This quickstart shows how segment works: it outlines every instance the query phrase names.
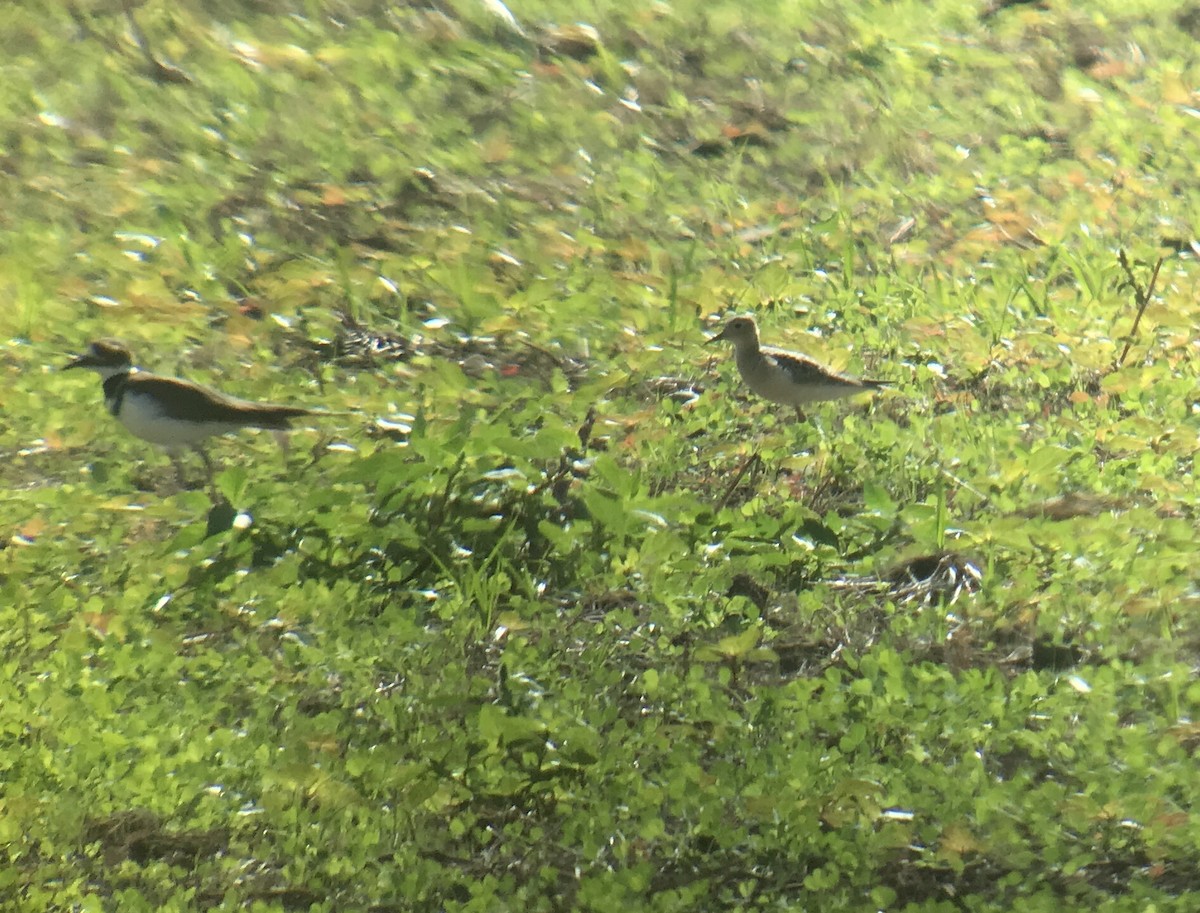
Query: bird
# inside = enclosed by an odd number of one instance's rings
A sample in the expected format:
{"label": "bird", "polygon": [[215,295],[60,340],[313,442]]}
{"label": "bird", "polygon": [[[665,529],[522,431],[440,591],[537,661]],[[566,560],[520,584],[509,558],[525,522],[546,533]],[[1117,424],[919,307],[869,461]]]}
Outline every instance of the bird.
{"label": "bird", "polygon": [[811,403],[834,400],[875,390],[890,384],[886,381],[861,379],[829,369],[803,354],[761,345],[757,324],[752,317],[739,316],[730,319],[718,334],[708,339],[706,345],[726,340],[734,345],[736,363],[741,377],[752,391],[768,400],[795,407],[799,418],[804,418],[801,406]]}
{"label": "bird", "polygon": [[132,351],[118,340],[102,339],[91,343],[85,352],[72,359],[62,370],[87,369],[101,375],[106,409],[134,436],[166,449],[175,464],[182,484],[182,472],[176,457],[183,448],[195,449],[204,462],[210,483],[213,478],[213,466],[201,443],[211,436],[227,434],[246,428],[258,428],[282,432],[290,428],[290,419],[322,413],[303,407],[253,402],[236,398],[183,379],[156,375],[134,367]]}

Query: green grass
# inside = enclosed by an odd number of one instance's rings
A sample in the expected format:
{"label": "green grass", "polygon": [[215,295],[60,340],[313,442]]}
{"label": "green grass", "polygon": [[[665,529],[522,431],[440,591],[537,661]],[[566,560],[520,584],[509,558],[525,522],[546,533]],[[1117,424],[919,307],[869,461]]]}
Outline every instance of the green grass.
{"label": "green grass", "polygon": [[[976,2],[514,5],[523,36],[479,4],[148,2],[134,11],[145,51],[117,1],[56,8],[14,3],[0,32],[0,492],[5,520],[0,552],[0,907],[17,910],[688,910],[936,911],[1191,910],[1200,845],[1194,565],[1198,519],[1194,253],[1195,17],[1166,2],[1012,7],[985,18]],[[236,395],[326,407],[282,454],[266,434],[215,443],[224,510],[105,414],[96,379],[55,370],[95,336],[124,338],[147,368],[212,383]],[[816,408],[808,424],[746,393],[726,352],[701,347],[707,331],[730,312],[754,313],[769,340],[896,384],[881,397]],[[1135,337],[1137,296],[1166,257]]]}

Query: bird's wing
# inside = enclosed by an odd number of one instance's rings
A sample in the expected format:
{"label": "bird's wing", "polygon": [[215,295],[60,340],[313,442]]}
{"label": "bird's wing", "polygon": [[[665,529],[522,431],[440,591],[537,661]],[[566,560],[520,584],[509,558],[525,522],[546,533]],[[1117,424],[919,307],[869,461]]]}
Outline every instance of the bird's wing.
{"label": "bird's wing", "polygon": [[162,404],[163,414],[169,417],[219,423],[252,424],[261,423],[266,427],[286,427],[288,418],[310,414],[310,410],[300,407],[250,402],[186,381],[160,377],[144,372],[137,372],[127,379],[126,393],[156,395]]}
{"label": "bird's wing", "polygon": [[861,386],[862,382],[849,375],[834,371],[801,354],[777,349],[763,348],[762,353],[772,363],[784,371],[793,382],[801,384],[845,384],[851,386]]}

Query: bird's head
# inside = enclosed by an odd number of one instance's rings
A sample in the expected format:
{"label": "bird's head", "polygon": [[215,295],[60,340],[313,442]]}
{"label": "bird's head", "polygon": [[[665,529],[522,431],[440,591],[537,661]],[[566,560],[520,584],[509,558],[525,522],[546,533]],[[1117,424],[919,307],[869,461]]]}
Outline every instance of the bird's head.
{"label": "bird's head", "polygon": [[733,317],[726,322],[720,333],[708,339],[706,345],[722,341],[728,341],[739,347],[754,344],[758,338],[758,330],[753,317]]}
{"label": "bird's head", "polygon": [[106,339],[92,342],[84,353],[77,356],[64,366],[63,370],[83,368],[95,371],[105,377],[132,370],[132,355],[130,350],[123,344],[116,340]]}

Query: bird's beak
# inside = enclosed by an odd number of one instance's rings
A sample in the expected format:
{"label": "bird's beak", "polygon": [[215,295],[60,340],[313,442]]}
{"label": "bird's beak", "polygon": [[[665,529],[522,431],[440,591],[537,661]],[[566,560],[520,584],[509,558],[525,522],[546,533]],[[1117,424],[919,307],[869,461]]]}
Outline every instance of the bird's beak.
{"label": "bird's beak", "polygon": [[706,340],[705,345],[709,345],[720,341],[726,339],[725,330],[723,329],[718,335],[713,336]]}
{"label": "bird's beak", "polygon": [[88,355],[80,355],[75,357],[67,364],[63,366],[60,370],[67,370],[88,367],[90,364]]}

